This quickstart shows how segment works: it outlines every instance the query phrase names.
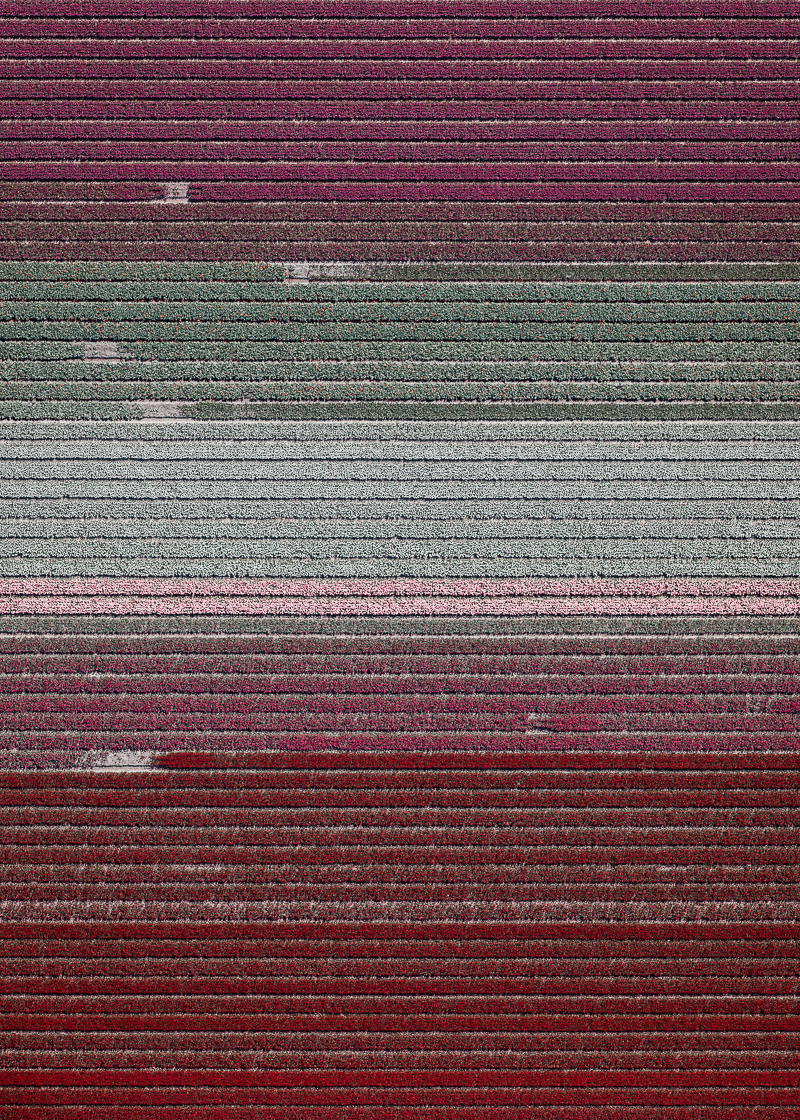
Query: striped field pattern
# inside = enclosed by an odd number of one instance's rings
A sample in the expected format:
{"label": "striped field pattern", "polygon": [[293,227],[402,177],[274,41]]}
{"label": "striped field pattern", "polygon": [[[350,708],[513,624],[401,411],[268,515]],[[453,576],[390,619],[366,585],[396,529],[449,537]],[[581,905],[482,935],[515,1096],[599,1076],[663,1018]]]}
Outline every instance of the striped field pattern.
{"label": "striped field pattern", "polygon": [[286,284],[284,271],[257,265],[6,265],[0,289],[1,418],[13,419],[133,419],[156,416],[213,419],[626,420],[631,419],[794,420],[800,395],[797,281],[613,280],[614,269],[595,281],[525,280],[529,267],[513,268],[517,281],[411,280]]}
{"label": "striped field pattern", "polygon": [[796,1120],[800,1113],[800,330],[800,9],[788,0],[540,0],[0,0],[0,1119],[36,1120]]}

